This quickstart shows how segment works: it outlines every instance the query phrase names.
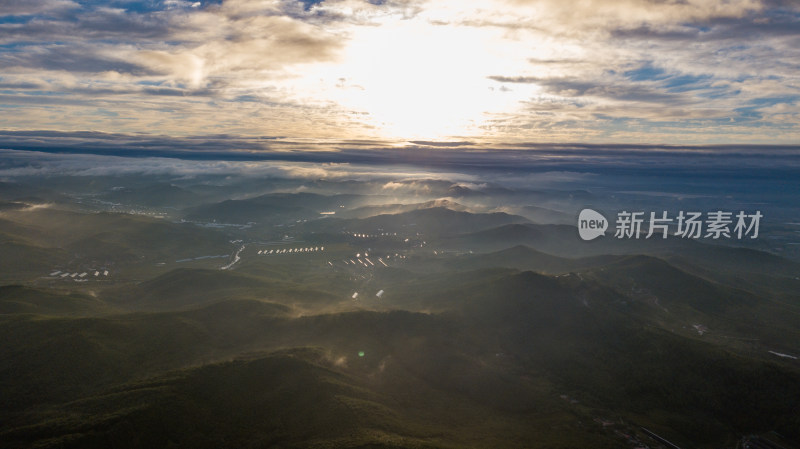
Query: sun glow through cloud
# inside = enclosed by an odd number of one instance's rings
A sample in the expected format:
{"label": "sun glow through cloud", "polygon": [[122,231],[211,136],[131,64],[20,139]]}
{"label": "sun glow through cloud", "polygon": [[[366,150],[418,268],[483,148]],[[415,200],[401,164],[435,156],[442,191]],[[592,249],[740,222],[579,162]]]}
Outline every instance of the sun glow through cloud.
{"label": "sun glow through cloud", "polygon": [[424,22],[394,19],[377,27],[367,27],[356,31],[344,53],[343,61],[332,70],[347,75],[338,79],[336,91],[332,93],[334,100],[345,107],[364,113],[367,119],[384,137],[426,139],[433,139],[449,136],[467,136],[479,134],[492,113],[510,112],[518,107],[518,98],[501,89],[497,83],[488,78],[495,71],[509,68],[508,60],[492,45],[497,39],[489,30],[466,27],[443,27]]}

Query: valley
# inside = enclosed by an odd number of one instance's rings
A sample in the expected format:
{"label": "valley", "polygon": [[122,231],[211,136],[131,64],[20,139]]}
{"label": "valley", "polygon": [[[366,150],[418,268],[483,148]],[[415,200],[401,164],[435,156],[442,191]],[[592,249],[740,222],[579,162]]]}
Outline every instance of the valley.
{"label": "valley", "polygon": [[[0,386],[4,403],[0,416],[0,437],[6,447],[385,447],[408,448],[485,447],[735,447],[754,435],[790,448],[800,439],[797,409],[800,393],[800,262],[762,251],[702,241],[580,241],[574,224],[559,223],[574,205],[563,203],[562,211],[532,206],[528,217],[471,204],[469,198],[405,192],[402,197],[365,183],[352,195],[353,183],[342,184],[338,193],[286,193],[305,180],[276,180],[278,192],[246,196],[251,185],[208,188],[178,187],[142,177],[142,190],[101,186],[92,195],[45,194],[36,203],[18,195],[26,188],[23,179],[2,200],[30,205],[0,211],[3,258],[0,293]],[[85,198],[114,198],[114,206]],[[151,206],[172,207],[163,216]]]}

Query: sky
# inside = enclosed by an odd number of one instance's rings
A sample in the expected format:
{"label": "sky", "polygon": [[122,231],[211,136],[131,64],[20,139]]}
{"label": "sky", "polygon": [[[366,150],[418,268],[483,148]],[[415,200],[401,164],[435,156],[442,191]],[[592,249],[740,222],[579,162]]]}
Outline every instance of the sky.
{"label": "sky", "polygon": [[121,141],[153,138],[201,139],[205,136],[240,136],[244,152],[258,139],[304,144],[378,142],[389,148],[411,142],[468,142],[472,145],[517,145],[548,143],[710,145],[796,145],[800,139],[800,2],[775,0],[449,0],[295,0],[151,1],[0,0],[0,130],[5,138],[34,140],[37,135],[70,139],[95,133]]}

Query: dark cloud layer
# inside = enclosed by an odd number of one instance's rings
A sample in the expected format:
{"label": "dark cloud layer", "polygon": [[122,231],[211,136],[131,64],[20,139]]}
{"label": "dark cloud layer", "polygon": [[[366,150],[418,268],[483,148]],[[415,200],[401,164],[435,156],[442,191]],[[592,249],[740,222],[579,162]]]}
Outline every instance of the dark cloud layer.
{"label": "dark cloud layer", "polygon": [[476,172],[485,171],[500,171],[534,173],[558,170],[583,173],[625,174],[666,173],[691,177],[700,172],[722,177],[735,177],[747,173],[747,177],[795,177],[800,175],[800,145],[696,145],[690,146],[623,144],[608,145],[579,143],[514,143],[488,148],[461,141],[460,145],[432,147],[428,142],[387,142],[369,141],[355,142],[335,141],[313,144],[277,136],[250,139],[227,135],[200,136],[181,138],[87,132],[0,131],[0,149],[57,154],[80,154],[137,158],[172,158],[178,160],[219,161],[266,161],[326,164],[356,164],[380,166],[400,165]]}

